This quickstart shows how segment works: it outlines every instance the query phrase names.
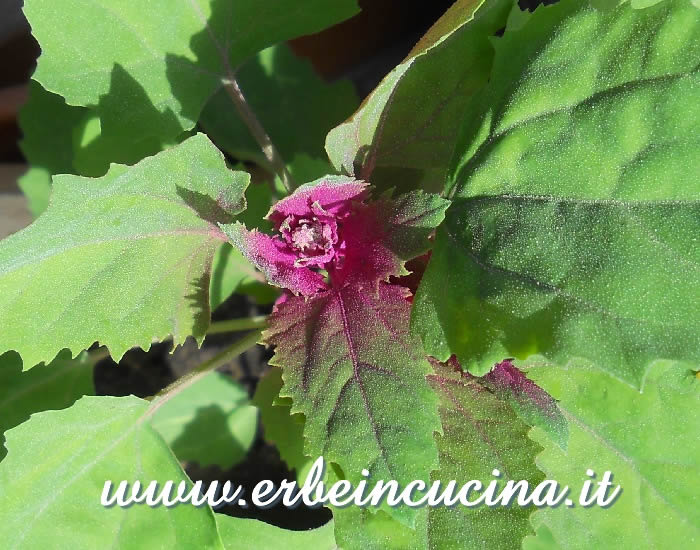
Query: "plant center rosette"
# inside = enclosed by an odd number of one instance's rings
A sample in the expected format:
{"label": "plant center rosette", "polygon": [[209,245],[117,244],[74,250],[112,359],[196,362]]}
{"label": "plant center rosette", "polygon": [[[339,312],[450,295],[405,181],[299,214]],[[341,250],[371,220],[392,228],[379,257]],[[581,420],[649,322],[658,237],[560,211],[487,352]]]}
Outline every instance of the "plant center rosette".
{"label": "plant center rosette", "polygon": [[[440,428],[436,397],[425,376],[433,370],[424,355],[418,335],[410,333],[410,291],[400,278],[408,273],[404,263],[427,252],[430,235],[443,219],[449,202],[436,195],[415,191],[391,197],[386,194],[373,198],[368,183],[338,176],[329,176],[298,188],[293,194],[275,204],[267,216],[274,226],[274,235],[247,230],[241,223],[221,226],[235,246],[266,276],[269,282],[287,290],[275,305],[261,339],[276,352],[268,364],[281,367],[284,385],[279,396],[291,398],[294,412],[304,413],[305,453],[338,464],[354,483],[360,483],[362,469],[370,465],[374,476],[406,483],[416,479],[428,479],[437,462],[437,448],[432,434]],[[407,508],[399,513],[409,524],[415,511]],[[412,427],[410,443],[405,444],[406,424]],[[399,400],[387,400],[386,395],[405,396]]]}
{"label": "plant center rosette", "polygon": [[222,226],[234,245],[257,267],[265,274],[269,282],[285,289],[295,295],[311,296],[332,288],[338,288],[351,284],[368,290],[393,276],[407,275],[404,262],[424,252],[428,245],[427,237],[444,215],[448,201],[422,192],[412,192],[393,199],[383,197],[371,202],[368,183],[344,177],[329,176],[300,187],[291,195],[275,204],[267,216],[274,226],[275,234],[269,235],[254,230],[249,232],[241,223]]}
{"label": "plant center rosette", "polygon": [[368,193],[366,183],[359,181],[340,181],[326,180],[315,186],[307,188],[303,187],[289,197],[278,202],[268,215],[279,235],[277,239],[286,254],[294,256],[294,268],[307,268],[316,272],[323,270],[330,274],[338,273],[342,268],[347,250],[345,223],[348,218],[356,215]]}

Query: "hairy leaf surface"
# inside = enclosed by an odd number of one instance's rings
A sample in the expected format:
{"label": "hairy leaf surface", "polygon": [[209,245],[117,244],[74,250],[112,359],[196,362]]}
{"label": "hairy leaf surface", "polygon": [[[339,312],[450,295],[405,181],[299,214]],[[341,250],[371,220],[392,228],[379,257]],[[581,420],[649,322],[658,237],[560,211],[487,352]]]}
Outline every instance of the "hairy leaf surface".
{"label": "hairy leaf surface", "polygon": [[553,398],[545,391],[532,381],[509,360],[505,360],[498,364],[488,373],[482,377],[476,379],[480,384],[494,393],[502,400],[508,403],[521,420],[530,426],[537,426],[547,433],[560,447],[566,448],[568,436],[568,430],[566,421]]}
{"label": "hairy leaf surface", "polygon": [[[520,420],[507,404],[472,378],[449,366],[434,364],[435,372],[427,377],[439,398],[443,435],[437,435],[440,466],[431,476],[431,480],[441,480],[443,489],[450,480],[457,480],[457,489],[470,480],[481,480],[485,485],[494,479],[491,471],[498,469],[505,480],[526,480],[533,486],[541,481],[543,476],[534,463],[535,454],[541,449],[527,437],[529,426]],[[453,507],[421,508],[414,533],[402,528],[385,513],[372,514],[355,506],[334,510],[337,540],[343,548],[372,548],[431,549],[454,548],[477,549],[486,548],[519,549],[522,538],[531,531],[528,521],[532,509],[513,505],[509,507],[487,507],[483,505],[471,509],[458,504]],[[475,500],[480,494],[472,493],[468,500]]]}
{"label": "hairy leaf surface", "polygon": [[627,548],[684,548],[696,546],[700,539],[700,511],[697,493],[700,482],[698,459],[700,455],[700,418],[697,413],[700,403],[700,381],[694,372],[678,364],[660,361],[651,366],[642,393],[604,373],[591,368],[563,368],[547,365],[530,368],[528,374],[559,400],[559,406],[569,423],[570,437],[566,452],[556,446],[537,428],[530,435],[545,448],[536,463],[549,477],[577,491],[587,479],[586,469],[594,469],[596,483],[608,469],[613,473],[613,484],[622,486],[622,492],[609,508],[574,506],[542,509],[531,517],[539,535],[525,540],[524,549],[531,550],[542,547],[567,549],[602,548],[615,546]]}
{"label": "hairy leaf surface", "polygon": [[700,353],[699,317],[694,298],[700,282],[700,251],[693,241],[700,230],[700,205],[695,166],[700,160],[696,129],[700,121],[697,62],[700,57],[700,12],[685,1],[667,1],[650,8],[635,11],[628,3],[610,11],[598,11],[584,2],[565,0],[556,5],[539,8],[519,30],[507,31],[496,43],[493,79],[469,107],[455,158],[452,180],[454,201],[436,241],[433,256],[416,298],[414,328],[422,334],[428,353],[444,360],[454,352],[464,367],[479,373],[508,356],[524,359],[537,353],[560,364],[571,360],[591,363],[638,387],[650,362],[657,358],[692,360]]}
{"label": "hairy leaf surface", "polygon": [[229,171],[220,152],[201,134],[132,167],[113,165],[106,177],[90,180],[75,176],[57,176],[49,209],[29,227],[0,242],[0,350],[16,350],[22,355],[25,370],[42,361],[50,361],[63,347],[77,353],[97,341],[108,347],[116,361],[132,346],[148,349],[153,339],[161,340],[172,334],[176,345],[190,335],[201,341],[209,323],[208,287],[212,257],[223,236],[215,223],[228,222],[244,208],[243,193],[250,177],[246,173]]}
{"label": "hairy leaf surface", "polygon": [[[410,315],[409,290],[386,283],[390,278],[408,273],[403,263],[427,251],[429,234],[442,220],[449,201],[419,191],[366,203],[369,192],[365,183],[345,177],[327,177],[298,188],[293,194],[274,205],[268,216],[280,234],[274,236],[248,231],[240,224],[222,226],[233,242],[274,284],[288,289],[271,315],[269,329],[263,334],[264,342],[277,348],[271,364],[283,367],[284,388],[281,396],[293,398],[291,413],[305,414],[305,454],[314,458],[320,455],[342,467],[356,484],[364,467],[385,479],[404,481],[427,478],[437,459],[432,433],[439,430],[435,399],[424,378],[430,369],[418,339],[407,332]],[[389,509],[390,513],[411,524],[416,511],[406,508]],[[317,268],[327,271],[327,280]]]}
{"label": "hairy leaf surface", "polygon": [[[95,391],[92,374],[94,363],[86,352],[73,359],[66,353],[61,354],[50,364],[37,367],[28,372],[23,372],[22,361],[18,354],[13,351],[0,355],[0,443],[4,443],[4,432],[28,420],[31,414],[50,409],[60,409],[68,407],[84,395],[91,395]],[[4,446],[0,446],[0,461],[6,453]]]}
{"label": "hairy leaf surface", "polygon": [[0,518],[0,535],[7,550],[63,547],[80,548],[200,548],[223,549],[211,508],[181,505],[170,508],[141,505],[104,507],[99,503],[104,481],[139,480],[145,484],[157,479],[161,489],[166,481],[191,483],[162,439],[145,421],[148,403],[133,396],[118,398],[102,396],[83,398],[66,410],[37,413],[30,420],[7,433],[8,456],[0,464]]}
{"label": "hairy leaf surface", "polygon": [[[338,463],[355,485],[362,479],[361,470],[366,467],[376,479],[394,479],[403,484],[415,479],[428,479],[430,472],[437,464],[433,432],[440,428],[436,410],[436,398],[424,379],[431,368],[421,353],[420,343],[408,333],[409,309],[405,289],[381,283],[377,295],[350,287],[330,290],[312,298],[291,297],[277,307],[270,321],[270,327],[264,334],[265,342],[277,348],[271,364],[283,367],[284,384],[281,395],[293,399],[292,412],[305,414],[305,453],[314,458],[321,455],[328,461]],[[399,506],[392,514],[409,519],[416,511]]]}
{"label": "hairy leaf surface", "polygon": [[337,170],[371,182],[382,188],[396,187],[401,190],[420,187],[436,191],[442,190],[464,109],[471,96],[486,84],[493,59],[493,48],[488,39],[505,25],[507,16],[513,4],[513,0],[458,0],[428,32],[401,63],[389,73],[353,116],[328,134],[326,148],[331,161]]}
{"label": "hairy leaf surface", "polygon": [[151,136],[170,141],[184,130],[192,128],[206,102],[242,62],[264,48],[294,37],[315,32],[353,15],[357,10],[355,0],[340,0],[330,4],[322,0],[271,0],[261,3],[256,0],[155,0],[143,3],[84,0],[26,0],[24,10],[43,51],[34,77],[47,89],[64,96],[70,105],[95,106],[106,133],[124,139]]}
{"label": "hairy leaf surface", "polygon": [[[436,195],[415,191],[394,198],[382,197],[365,205],[369,192],[367,183],[342,176],[328,176],[299,187],[294,193],[273,206],[268,216],[280,234],[272,236],[248,230],[240,223],[220,226],[234,245],[265,274],[270,283],[287,289],[295,294],[311,295],[328,288],[352,285],[370,292],[380,281],[409,274],[404,266],[405,262],[426,252],[430,235],[442,221],[449,202]],[[328,282],[315,268],[325,269],[329,273]]]}
{"label": "hairy leaf surface", "polygon": [[[19,185],[27,197],[30,211],[37,218],[48,206],[51,187],[51,176],[58,174],[74,174],[94,177],[103,176],[108,170],[110,163],[134,164],[147,156],[155,154],[169,144],[152,138],[128,136],[124,139],[103,135],[99,115],[92,109],[68,105],[62,97],[47,91],[33,79],[29,85],[29,98],[20,111],[19,121],[23,137],[19,145],[30,166],[29,171],[19,179]],[[175,141],[179,142],[187,136],[179,136]]]}
{"label": "hairy leaf surface", "polygon": [[228,469],[242,460],[252,445],[257,429],[257,408],[250,405],[250,401],[246,390],[228,376],[217,372],[212,372],[187,388],[160,407],[153,417],[152,424],[173,451],[179,460],[195,462],[202,466],[217,465],[224,469]]}

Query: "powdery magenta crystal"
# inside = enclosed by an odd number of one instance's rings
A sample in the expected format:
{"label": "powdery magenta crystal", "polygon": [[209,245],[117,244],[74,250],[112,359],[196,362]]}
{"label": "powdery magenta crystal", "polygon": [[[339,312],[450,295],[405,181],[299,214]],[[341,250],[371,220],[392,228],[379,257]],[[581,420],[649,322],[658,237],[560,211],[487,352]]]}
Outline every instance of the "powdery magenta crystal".
{"label": "powdery magenta crystal", "polygon": [[366,182],[336,177],[325,180],[312,186],[302,186],[291,195],[275,204],[266,217],[272,222],[278,234],[271,236],[256,231],[248,232],[240,223],[228,228],[227,232],[232,241],[250,261],[263,271],[271,283],[287,289],[296,294],[311,295],[329,287],[318,270],[324,270],[329,273],[337,273],[342,265],[347,248],[344,221],[357,210],[368,195]]}
{"label": "powdery magenta crystal", "polygon": [[420,191],[415,191],[394,197],[383,195],[370,201],[368,183],[341,176],[328,176],[297,189],[293,194],[275,204],[267,215],[275,231],[274,236],[248,230],[240,223],[222,227],[234,245],[259,269],[266,275],[268,281],[297,295],[311,296],[332,288],[338,289],[351,284],[358,291],[377,292],[379,283],[408,274],[403,264],[428,249],[428,236],[444,217],[449,201]]}

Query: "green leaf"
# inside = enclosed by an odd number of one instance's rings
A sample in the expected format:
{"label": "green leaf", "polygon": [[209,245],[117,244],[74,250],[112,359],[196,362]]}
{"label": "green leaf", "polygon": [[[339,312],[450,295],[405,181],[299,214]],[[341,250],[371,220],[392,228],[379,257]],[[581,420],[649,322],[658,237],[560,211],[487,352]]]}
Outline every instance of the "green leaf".
{"label": "green leaf", "polygon": [[[343,80],[328,84],[316,75],[309,61],[296,57],[286,45],[279,45],[263,51],[243,66],[237,74],[237,80],[251,107],[299,182],[314,180],[333,171],[323,152],[325,136],[331,128],[349,116],[359,103],[350,81]],[[200,123],[210,137],[218,146],[238,159],[252,160],[264,166],[267,162],[258,145],[243,122],[231,106],[231,100],[225,90],[220,90],[207,104],[202,113]]]}
{"label": "green leaf", "polygon": [[180,460],[196,462],[201,466],[217,465],[227,469],[238,463],[244,458],[253,442],[257,428],[257,409],[249,404],[249,398],[246,390],[229,377],[217,372],[212,372],[187,388],[160,407],[153,417],[152,424]]}
{"label": "green leaf", "polygon": [[132,165],[148,156],[154,155],[166,148],[180,142],[189,137],[191,133],[184,133],[167,142],[148,137],[143,139],[133,139],[129,136],[122,139],[118,137],[107,135],[102,131],[102,124],[98,115],[91,110],[74,130],[73,135],[73,168],[72,173],[93,177],[100,177],[107,173],[111,163],[115,163]]}
{"label": "green leaf", "polygon": [[227,243],[223,243],[217,250],[213,260],[209,293],[211,309],[214,310],[232,294],[241,288],[242,284],[256,281],[261,282],[262,278],[250,263],[242,255],[239,251]]}
{"label": "green leaf", "polygon": [[36,80],[30,80],[29,96],[20,113],[19,121],[23,136],[20,146],[30,165],[47,169],[52,175],[66,173],[97,177],[106,174],[110,163],[134,164],[140,160],[161,150],[164,144],[154,139],[133,139],[120,141],[102,134],[100,117],[95,111],[87,108],[68,105],[62,97],[46,90]]}
{"label": "green leaf", "polygon": [[168,142],[183,131],[193,127],[204,105],[241,63],[259,51],[278,42],[319,31],[353,15],[357,10],[354,0],[341,0],[329,4],[323,0],[268,0],[262,4],[256,0],[154,0],[143,4],[86,0],[26,0],[24,11],[43,50],[34,77],[49,91],[61,94],[70,105],[95,106],[105,133],[122,142],[153,136]]}
{"label": "green leaf", "polygon": [[[28,372],[23,372],[22,361],[19,355],[13,351],[0,355],[0,444],[4,442],[4,432],[20,424],[29,418],[32,413],[52,409],[60,409],[68,407],[84,395],[93,394],[95,390],[92,376],[93,362],[87,353],[83,353],[74,360],[70,360],[70,355],[65,353],[59,355],[51,364],[35,368]],[[6,453],[4,446],[0,446],[0,461]]]}
{"label": "green leaf", "polygon": [[[543,430],[561,447],[565,449],[568,437],[568,430],[566,420],[558,409],[556,402],[552,397],[533,382],[521,371],[514,366],[510,360],[505,360],[498,364],[486,375],[474,379],[480,384],[492,392],[501,400],[509,404],[517,416],[528,426],[537,426]],[[447,363],[462,372],[462,368],[453,356]]]}
{"label": "green leaf", "polygon": [[7,432],[8,455],[0,465],[0,518],[0,537],[13,549],[57,548],[202,548],[223,549],[212,511],[208,506],[177,505],[171,508],[142,505],[102,507],[100,497],[106,479],[114,482],[139,480],[145,485],[156,479],[161,489],[166,481],[191,483],[162,439],[146,422],[148,405],[144,400],[132,397],[84,397],[67,410],[36,413],[29,421]]}
{"label": "green leaf", "polygon": [[209,272],[214,251],[224,238],[215,223],[230,222],[244,207],[243,193],[249,178],[247,173],[229,171],[220,152],[201,134],[132,167],[113,165],[105,177],[93,180],[67,175],[56,177],[51,203],[45,213],[29,227],[0,242],[0,350],[16,349],[23,357],[26,370],[41,361],[50,361],[63,347],[78,353],[97,340],[109,348],[113,358],[118,361],[126,350],[136,345],[148,350],[153,339],[162,340],[172,333],[176,346],[191,334],[201,342],[209,323]]}
{"label": "green leaf", "polygon": [[[537,544],[550,548],[691,548],[700,540],[700,509],[697,505],[697,489],[700,485],[698,458],[700,454],[700,417],[697,413],[700,406],[700,381],[694,372],[670,362],[659,361],[650,368],[642,393],[604,373],[592,368],[555,368],[548,365],[530,368],[528,374],[559,400],[559,406],[569,423],[570,435],[567,452],[553,444],[541,430],[535,428],[530,435],[545,448],[536,461],[548,477],[571,487],[576,507],[543,508],[531,517],[538,537],[525,539],[524,549],[531,550],[538,548]],[[613,484],[623,487],[619,497],[609,508],[579,506],[577,497],[590,467],[596,474],[595,481],[599,481],[606,470],[613,473]],[[556,544],[546,544],[548,538]]]}
{"label": "green leaf", "polygon": [[[475,379],[463,376],[450,366],[434,363],[435,372],[427,377],[439,398],[443,433],[436,435],[441,467],[430,476],[432,481],[441,480],[443,489],[450,480],[456,480],[458,487],[471,480],[481,480],[484,486],[494,479],[491,471],[498,469],[505,480],[528,480],[531,487],[542,481],[543,476],[535,466],[535,455],[542,448],[527,437],[529,426],[519,419],[509,405],[479,384]],[[468,508],[458,504],[452,507],[421,508],[415,532],[403,529],[387,515],[380,513],[375,515],[354,506],[334,510],[337,542],[346,549],[390,548],[413,549],[443,548],[480,549],[485,548],[518,549],[523,537],[531,531],[528,520],[532,509],[518,506]]]}
{"label": "green leaf", "polygon": [[523,359],[539,354],[556,363],[592,363],[631,384],[640,386],[649,363],[658,358],[694,360],[700,351],[699,316],[693,299],[700,282],[700,255],[694,240],[700,229],[700,204],[694,167],[700,159],[696,128],[700,122],[700,103],[695,101],[700,53],[700,13],[684,1],[670,1],[639,11],[626,4],[613,11],[598,12],[586,3],[567,0],[537,10],[520,30],[508,32],[497,43],[492,82],[469,108],[458,147],[452,182],[455,199],[436,241],[435,250],[416,298],[413,327],[422,334],[427,352],[443,360],[455,353],[464,367],[479,374],[507,356]]}
{"label": "green leaf", "polygon": [[18,185],[24,194],[27,200],[29,209],[34,217],[38,217],[48,206],[51,190],[51,175],[49,171],[44,168],[31,166],[27,172],[18,179]]}
{"label": "green leaf", "polygon": [[280,456],[290,469],[294,469],[298,474],[306,469],[312,461],[310,457],[304,454],[304,418],[302,414],[291,414],[292,400],[287,398],[277,398],[283,386],[282,375],[282,369],[273,368],[258,382],[253,402],[259,408],[265,439],[275,444]]}
{"label": "green leaf", "polygon": [[[106,173],[111,163],[133,164],[146,157],[158,152],[166,145],[154,139],[117,139],[102,134],[100,118],[95,111],[82,107],[67,105],[62,97],[46,91],[38,82],[31,80],[29,86],[29,98],[20,112],[19,121],[23,136],[20,146],[30,166],[30,171],[20,179],[20,186],[28,199],[30,208],[35,217],[42,213],[48,205],[52,175],[66,173],[97,177]],[[186,136],[179,136],[177,141],[181,141]]]}
{"label": "green leaf", "polygon": [[[277,306],[263,335],[265,342],[277,348],[270,365],[283,367],[284,384],[281,396],[293,399],[291,414],[304,413],[305,454],[315,459],[322,455],[326,461],[338,464],[355,486],[362,479],[361,470],[366,467],[376,479],[393,479],[404,484],[416,479],[428,479],[430,472],[437,464],[437,453],[432,433],[440,429],[436,399],[425,380],[430,368],[417,339],[408,333],[409,311],[406,289],[381,283],[376,293],[367,292],[352,285],[332,289],[309,298],[302,296],[291,296]],[[404,506],[392,509],[387,506],[385,510],[405,524],[412,524],[417,511]]]}
{"label": "green leaf", "polygon": [[488,39],[504,26],[513,0],[458,0],[421,40],[404,61],[387,76],[365,101],[353,117],[327,134],[326,148],[330,159],[337,170],[371,182],[381,188],[397,187],[401,190],[420,187],[437,191],[442,189],[465,107],[472,95],[487,83],[493,59],[493,47]]}
{"label": "green leaf", "polygon": [[73,162],[73,137],[75,129],[90,112],[87,108],[68,106],[60,96],[48,92],[36,81],[30,80],[28,98],[19,114],[19,123],[23,137],[19,144],[30,166],[30,170],[20,178],[18,184],[27,198],[30,211],[36,217],[42,213],[48,205],[51,186],[51,175],[61,173],[74,173]]}
{"label": "green leaf", "polygon": [[[493,479],[492,472],[494,468],[499,470],[503,480],[528,480],[531,487],[543,480],[542,473],[535,467],[534,458],[540,447],[528,439],[529,425],[519,419],[509,404],[487,390],[472,378],[464,377],[449,366],[434,364],[435,372],[427,378],[440,397],[440,413],[444,435],[436,435],[440,457],[440,468],[431,478],[445,481],[453,479],[465,481],[478,478],[485,485]],[[512,505],[508,507],[442,507],[431,509],[428,522],[428,540],[436,542],[430,546],[472,548],[519,548],[523,536],[530,532],[528,520],[532,508]]]}
{"label": "green leaf", "polygon": [[236,518],[216,513],[217,524],[226,550],[258,550],[266,548],[283,548],[287,550],[337,550],[333,533],[333,520],[321,527],[304,531],[295,531],[283,529],[257,520]]}
{"label": "green leaf", "polygon": [[65,101],[61,96],[48,92],[36,80],[31,80],[29,84],[29,91],[27,101],[20,110],[19,121],[23,137],[19,145],[27,160],[32,166],[44,168],[51,174],[66,173],[73,173],[73,137],[75,129],[90,113],[89,109],[67,105]]}

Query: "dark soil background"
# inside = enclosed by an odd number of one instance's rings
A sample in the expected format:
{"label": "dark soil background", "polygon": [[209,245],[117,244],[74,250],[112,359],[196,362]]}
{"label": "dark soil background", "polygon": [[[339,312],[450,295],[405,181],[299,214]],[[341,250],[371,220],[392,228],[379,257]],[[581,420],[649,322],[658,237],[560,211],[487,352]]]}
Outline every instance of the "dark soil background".
{"label": "dark soil background", "polygon": [[[327,79],[348,78],[353,82],[360,97],[364,98],[394,66],[401,62],[418,40],[452,4],[454,0],[358,0],[363,11],[353,18],[318,34],[297,39],[289,43],[296,54],[310,59],[319,73]],[[23,172],[24,158],[18,146],[21,132],[17,123],[17,114],[26,98],[27,86],[40,50],[21,11],[22,0],[0,0],[0,176],[11,173],[0,182],[0,191],[18,193],[14,179]],[[95,368],[94,378],[97,394],[120,396],[132,394],[142,397],[152,396],[171,382],[212,356],[237,338],[236,334],[209,336],[200,350],[191,342],[170,354],[170,343],[155,344],[148,352],[133,350],[127,353],[118,365],[110,359],[103,359]],[[269,479],[277,482],[295,477],[281,460],[276,449],[265,441],[263,431],[260,425],[256,440],[243,462],[226,472],[214,467],[202,468],[195,464],[185,464],[186,470],[192,479],[231,481],[244,486],[249,493],[259,480]],[[311,509],[301,506],[293,510],[280,507],[264,510],[231,507],[220,511],[239,517],[252,517],[290,529],[305,529],[321,525],[332,516],[327,509]],[[267,368],[270,352],[258,346],[221,369],[246,387],[252,397],[258,381]],[[213,320],[223,320],[267,313],[271,307],[257,305],[247,296],[233,295],[213,313]],[[520,0],[520,8],[533,10],[536,5],[554,1]]]}

